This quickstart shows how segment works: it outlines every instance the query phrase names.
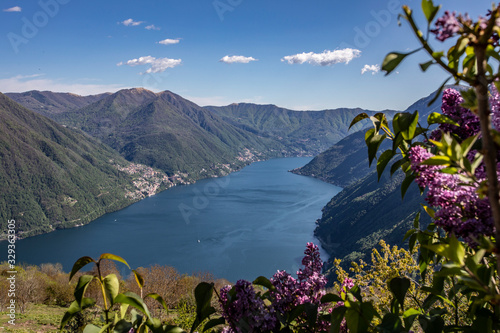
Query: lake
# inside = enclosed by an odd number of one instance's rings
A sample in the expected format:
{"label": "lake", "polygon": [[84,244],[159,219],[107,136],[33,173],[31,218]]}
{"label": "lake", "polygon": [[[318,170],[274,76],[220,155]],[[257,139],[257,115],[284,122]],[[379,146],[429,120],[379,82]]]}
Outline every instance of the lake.
{"label": "lake", "polygon": [[[301,267],[301,260],[307,242],[320,243],[312,236],[316,220],[321,217],[321,208],[342,189],[313,178],[293,174],[287,171],[307,164],[312,158],[283,158],[254,163],[237,172],[225,177],[201,180],[192,185],[175,187],[134,204],[120,211],[108,214],[83,227],[56,231],[51,233],[17,241],[16,246],[17,261],[35,264],[58,262],[62,264],[65,271],[70,271],[75,260],[82,256],[98,258],[101,253],[112,253],[123,257],[134,268],[156,264],[173,266],[181,273],[210,272],[219,278],[225,278],[233,282],[239,279],[252,280],[260,275],[269,277],[278,270],[286,270],[293,274]],[[1,250],[0,261],[6,260],[6,251]],[[328,259],[323,251],[322,260]]]}

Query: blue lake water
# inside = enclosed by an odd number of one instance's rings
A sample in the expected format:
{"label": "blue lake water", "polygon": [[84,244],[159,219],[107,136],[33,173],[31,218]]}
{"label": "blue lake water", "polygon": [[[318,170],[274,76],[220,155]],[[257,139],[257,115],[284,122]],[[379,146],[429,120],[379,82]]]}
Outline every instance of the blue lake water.
{"label": "blue lake water", "polygon": [[[98,257],[102,253],[107,252],[122,256],[133,268],[157,264],[173,266],[181,273],[210,272],[219,278],[225,278],[234,282],[239,279],[253,279],[260,275],[270,276],[280,269],[294,273],[301,267],[300,263],[307,242],[317,242],[313,235],[316,219],[321,218],[321,208],[341,189],[313,178],[293,174],[287,171],[305,165],[312,158],[283,158],[254,163],[226,177],[202,180],[192,185],[175,187],[132,205],[120,211],[106,215],[83,227],[56,231],[51,233],[17,241],[16,246],[17,261],[35,264],[50,262],[60,262],[66,271],[70,270],[75,260],[82,256]],[[1,251],[0,261],[5,260],[5,251]]]}

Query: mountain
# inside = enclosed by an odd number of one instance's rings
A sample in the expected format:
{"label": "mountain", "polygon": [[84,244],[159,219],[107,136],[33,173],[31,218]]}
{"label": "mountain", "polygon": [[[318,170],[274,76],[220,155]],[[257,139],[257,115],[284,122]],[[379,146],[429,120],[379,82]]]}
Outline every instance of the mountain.
{"label": "mountain", "polygon": [[[350,134],[317,156],[309,163],[303,167],[292,171],[295,173],[308,176],[312,176],[341,187],[345,187],[362,178],[370,172],[375,172],[374,168],[370,168],[368,161],[367,147],[364,139],[365,131],[358,131]],[[426,120],[428,115],[433,112],[440,112],[440,103],[437,101],[430,106],[427,105],[433,99],[435,92],[428,96],[419,100],[408,107],[405,111],[412,113],[418,109],[420,122],[426,125]],[[391,143],[386,139],[379,150],[382,151],[390,148]],[[371,126],[371,122],[367,120],[364,121]]]}
{"label": "mountain", "polygon": [[[271,157],[316,155],[345,136],[351,119],[359,112],[376,113],[372,111],[359,109],[342,109],[318,111],[294,111],[271,105],[260,105],[243,103],[220,107],[201,107],[169,91],[156,93],[140,88],[122,90],[115,93],[81,97],[76,95],[34,91],[20,94],[11,94],[20,102],[64,125],[82,130],[118,151],[127,160],[161,169],[171,176],[181,175],[190,181],[215,175],[222,175],[238,169],[252,161]],[[394,112],[387,111],[389,116]]]}
{"label": "mountain", "polygon": [[188,179],[205,178],[214,175],[226,174],[257,158],[253,154],[263,154],[272,149],[274,143],[225,122],[217,115],[169,91],[158,93],[138,88],[123,90],[107,96],[78,110],[71,110],[54,115],[53,119],[63,124],[80,129],[113,148],[129,161],[144,164],[161,169],[171,176],[182,173],[189,174]]}
{"label": "mountain", "polygon": [[106,93],[97,95],[81,96],[70,93],[58,93],[47,91],[27,91],[29,92],[17,93],[6,93],[5,95],[20,104],[27,108],[50,118],[54,115],[71,110],[79,109],[97,101],[109,95],[109,93]]}
{"label": "mountain", "polygon": [[57,228],[64,228],[85,224],[106,213],[120,209],[140,199],[172,184],[165,174],[144,166],[131,164],[110,148],[85,134],[62,126],[47,118],[23,107],[0,92],[0,185],[2,192],[0,199],[0,225],[2,232],[0,239],[5,237],[7,220],[15,219],[18,236],[23,237],[51,231]]}
{"label": "mountain", "polygon": [[[344,188],[323,209],[321,218],[317,222],[316,235],[330,256],[331,260],[335,258],[344,259],[344,263],[347,267],[352,260],[364,258],[382,238],[391,244],[403,246],[403,239],[404,233],[410,226],[420,205],[424,201],[417,186],[412,185],[402,201],[400,186],[404,174],[397,172],[391,177],[385,172],[378,183],[375,167],[369,168],[367,149],[364,139],[364,131],[358,131],[346,137],[318,156],[305,166],[292,171],[298,174],[315,177]],[[426,106],[433,97],[433,93],[410,106],[406,111],[410,112],[419,111],[421,122],[425,122],[427,115],[440,110],[440,102],[435,102],[430,106]],[[390,148],[390,142],[386,141],[380,150]],[[421,215],[424,223],[430,222],[425,213]],[[331,262],[326,267],[331,267]]]}
{"label": "mountain", "polygon": [[[317,155],[348,135],[349,124],[356,115],[362,112],[374,115],[376,112],[357,108],[353,109],[341,108],[332,110],[312,111],[295,111],[278,107],[274,105],[261,105],[245,103],[239,103],[221,107],[205,107],[216,113],[233,125],[266,138],[271,138],[279,142],[288,149],[297,152],[303,152],[309,155]],[[385,112],[390,118],[395,111],[385,110]],[[353,127],[356,131],[362,128],[362,124],[357,124]]]}

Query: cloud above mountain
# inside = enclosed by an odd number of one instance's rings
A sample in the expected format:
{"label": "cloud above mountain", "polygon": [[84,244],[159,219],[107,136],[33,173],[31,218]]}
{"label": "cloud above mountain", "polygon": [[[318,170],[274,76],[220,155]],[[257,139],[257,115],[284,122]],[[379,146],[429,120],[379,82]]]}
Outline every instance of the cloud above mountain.
{"label": "cloud above mountain", "polygon": [[165,39],[160,41],[157,43],[164,45],[178,44],[180,41],[180,39]]}
{"label": "cloud above mountain", "polygon": [[132,67],[140,65],[150,65],[151,67],[141,74],[159,73],[163,72],[169,68],[173,68],[181,64],[183,60],[179,59],[161,58],[157,58],[150,56],[146,56],[138,58],[129,60],[125,62],[121,62],[116,65],[118,66],[127,65]]}
{"label": "cloud above mountain", "polygon": [[257,61],[259,60],[252,57],[240,56],[231,56],[227,55],[225,56],[218,61],[229,64],[238,63],[248,63],[252,61]]}
{"label": "cloud above mountain", "polygon": [[22,8],[18,6],[16,6],[2,10],[5,12],[21,12],[22,10]]}
{"label": "cloud above mountain", "polygon": [[121,22],[120,23],[126,26],[137,26],[145,22],[143,21],[135,21],[131,18],[128,19]]}
{"label": "cloud above mountain", "polygon": [[290,64],[299,64],[308,63],[313,65],[324,66],[330,66],[335,64],[342,63],[348,64],[352,59],[360,57],[361,51],[356,49],[348,48],[332,51],[326,50],[321,53],[313,53],[315,52],[303,53],[286,56],[281,59],[282,62],[286,62]]}
{"label": "cloud above mountain", "polygon": [[363,68],[361,70],[361,74],[366,74],[364,73],[371,72],[373,76],[374,75],[380,71],[380,66],[376,64],[375,65],[371,65],[365,64]]}

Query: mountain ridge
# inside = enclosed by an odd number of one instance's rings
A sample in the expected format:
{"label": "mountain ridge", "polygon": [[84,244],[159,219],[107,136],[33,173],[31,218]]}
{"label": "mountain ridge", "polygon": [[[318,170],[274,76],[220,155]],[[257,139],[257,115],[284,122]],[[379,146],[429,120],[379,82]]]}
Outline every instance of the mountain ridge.
{"label": "mountain ridge", "polygon": [[[55,229],[71,227],[85,224],[106,213],[118,210],[144,197],[155,193],[160,189],[172,186],[173,182],[160,172],[144,166],[134,165],[126,161],[110,148],[83,133],[64,127],[49,119],[24,107],[0,93],[0,181],[3,194],[0,201],[0,225],[5,232],[7,220],[15,219],[18,237],[30,236],[51,231]],[[2,231],[0,239],[5,236]]]}

